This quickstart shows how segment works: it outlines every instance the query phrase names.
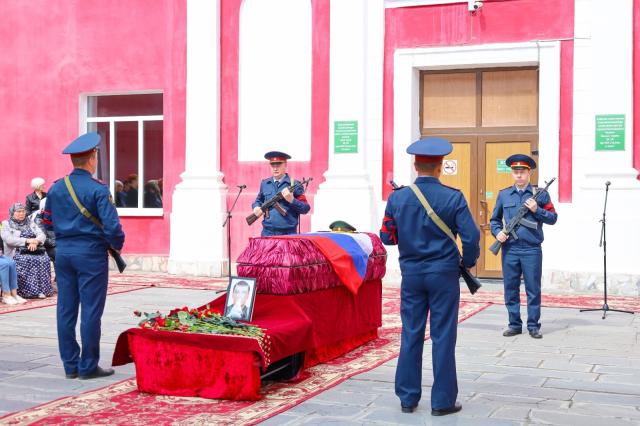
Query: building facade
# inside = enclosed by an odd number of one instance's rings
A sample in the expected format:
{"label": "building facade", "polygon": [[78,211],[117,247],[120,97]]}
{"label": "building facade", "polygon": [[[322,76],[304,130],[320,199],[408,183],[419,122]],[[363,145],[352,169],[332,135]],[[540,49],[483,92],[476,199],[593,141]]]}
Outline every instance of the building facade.
{"label": "building facade", "polygon": [[[233,261],[251,236],[260,235],[259,223],[249,227],[245,221],[261,181],[270,171],[261,155],[272,149],[291,153],[288,171],[294,178],[312,177],[307,196],[313,209],[301,222],[302,231],[326,229],[336,218],[348,221],[359,229],[377,232],[392,179],[404,185],[414,178],[406,146],[423,135],[442,135],[454,141],[454,151],[447,159],[443,182],[461,188],[483,233],[483,253],[476,272],[482,277],[501,277],[501,263],[485,249],[493,242],[486,225],[498,191],[511,183],[504,161],[513,152],[529,153],[540,163],[534,178],[540,185],[556,176],[550,191],[560,218],[556,225],[545,229],[543,286],[548,289],[600,291],[602,284],[602,251],[599,244],[606,181],[610,182],[607,211],[608,273],[612,293],[640,295],[640,225],[635,213],[640,207],[640,114],[634,114],[640,106],[640,1],[550,0],[470,1],[438,0],[169,0],[34,2],[0,0],[3,12],[0,22],[0,121],[0,145],[6,158],[0,171],[0,207],[25,198],[32,176],[43,176],[49,183],[68,172],[71,164],[59,152],[80,133],[95,129],[103,135],[98,176],[116,192],[118,181],[138,180],[119,209],[127,237],[125,252],[134,268],[213,276],[224,275],[229,257]],[[231,257],[227,252],[226,230],[222,225],[241,185],[248,185],[239,198],[231,218]],[[397,270],[397,253],[390,249],[389,269]]]}

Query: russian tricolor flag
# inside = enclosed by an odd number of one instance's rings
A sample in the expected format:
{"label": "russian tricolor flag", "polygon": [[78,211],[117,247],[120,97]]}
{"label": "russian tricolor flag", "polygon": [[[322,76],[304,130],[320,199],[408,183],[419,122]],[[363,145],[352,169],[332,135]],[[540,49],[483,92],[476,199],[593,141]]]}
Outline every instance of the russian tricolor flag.
{"label": "russian tricolor flag", "polygon": [[285,236],[278,236],[278,238],[303,238],[310,241],[321,251],[333,268],[336,274],[341,281],[352,293],[357,294],[359,288],[364,281],[366,274],[368,259],[373,249],[370,235],[359,233],[319,232],[317,233],[308,233]]}

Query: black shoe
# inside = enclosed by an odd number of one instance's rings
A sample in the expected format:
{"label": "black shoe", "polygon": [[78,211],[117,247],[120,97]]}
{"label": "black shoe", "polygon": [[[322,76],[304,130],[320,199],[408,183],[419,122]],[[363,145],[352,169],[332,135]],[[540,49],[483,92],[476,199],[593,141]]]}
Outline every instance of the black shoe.
{"label": "black shoe", "polygon": [[74,373],[66,373],[65,376],[68,379],[76,379],[78,377],[78,373],[76,372]]}
{"label": "black shoe", "polygon": [[431,414],[433,416],[442,416],[455,413],[460,411],[462,408],[461,404],[457,401],[452,407],[440,409],[432,409]]}
{"label": "black shoe", "polygon": [[503,336],[506,337],[512,337],[516,335],[522,334],[522,330],[512,329],[514,328],[509,328],[503,332]]}
{"label": "black shoe", "polygon": [[532,338],[539,339],[540,339],[544,336],[538,331],[540,330],[531,330],[530,329],[529,334]]}
{"label": "black shoe", "polygon": [[416,410],[417,406],[417,404],[412,406],[408,406],[401,404],[401,409],[402,413],[412,413]]}
{"label": "black shoe", "polygon": [[98,366],[94,372],[88,375],[81,375],[77,377],[81,380],[84,380],[97,378],[110,376],[114,374],[115,372],[112,368],[108,368],[104,369]]}

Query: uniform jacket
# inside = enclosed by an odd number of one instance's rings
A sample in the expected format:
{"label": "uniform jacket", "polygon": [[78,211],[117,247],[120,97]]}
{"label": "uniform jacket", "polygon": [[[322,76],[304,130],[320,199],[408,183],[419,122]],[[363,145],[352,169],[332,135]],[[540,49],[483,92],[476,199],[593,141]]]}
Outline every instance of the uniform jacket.
{"label": "uniform jacket", "polygon": [[[286,216],[282,216],[277,210],[273,209],[269,210],[269,219],[263,214],[263,227],[270,229],[276,229],[281,230],[294,228],[298,225],[299,215],[309,213],[310,207],[306,199],[302,185],[298,185],[293,192],[294,198],[291,204],[285,200],[279,202],[286,212]],[[252,208],[258,207],[285,188],[291,185],[290,176],[286,173],[276,186],[272,176],[261,181],[260,189],[254,202]]]}
{"label": "uniform jacket", "polygon": [[[524,218],[538,225],[535,230],[521,225],[516,228],[517,241],[512,235],[504,244],[504,248],[516,244],[528,246],[538,246],[544,241],[543,224],[547,224],[552,225],[556,223],[558,216],[552,203],[548,192],[544,192],[537,200],[538,208],[535,214],[528,211]],[[503,229],[504,224],[508,223],[516,214],[525,201],[534,196],[533,188],[530,184],[520,194],[514,185],[500,191],[490,221],[491,231],[494,237]]]}
{"label": "uniform jacket", "polygon": [[88,171],[75,168],[69,176],[70,180],[79,200],[90,213],[103,223],[104,228],[100,228],[87,218],[83,216],[71,197],[63,178],[56,181],[49,191],[43,215],[43,222],[47,228],[55,232],[57,253],[105,253],[109,246],[119,251],[124,243],[125,236],[121,227],[116,209],[111,200],[109,189],[99,181],[94,179]]}
{"label": "uniform jacket", "polygon": [[[458,271],[460,262],[460,255],[457,247],[449,237],[428,217],[427,212],[410,187],[406,187],[393,191],[388,200],[380,233],[383,244],[399,246],[401,274],[409,274]],[[442,185],[437,178],[424,176],[417,178],[415,182],[435,212],[451,230],[454,235],[460,235],[463,252],[462,256],[464,265],[468,268],[474,266],[479,255],[479,230],[472,217],[463,194],[459,190]]]}
{"label": "uniform jacket", "polygon": [[26,196],[25,205],[26,214],[29,215],[35,211],[40,210],[40,203],[41,199],[47,197],[47,193],[45,192],[42,193],[42,198],[39,198],[35,192],[35,191]]}
{"label": "uniform jacket", "polygon": [[[26,238],[20,236],[21,231],[13,228],[9,225],[8,220],[2,221],[2,229],[1,234],[4,245],[4,254],[6,257],[13,258],[17,248],[26,247]],[[36,236],[36,238],[42,246],[46,238],[45,233],[33,221],[29,221],[29,226],[31,230]]]}

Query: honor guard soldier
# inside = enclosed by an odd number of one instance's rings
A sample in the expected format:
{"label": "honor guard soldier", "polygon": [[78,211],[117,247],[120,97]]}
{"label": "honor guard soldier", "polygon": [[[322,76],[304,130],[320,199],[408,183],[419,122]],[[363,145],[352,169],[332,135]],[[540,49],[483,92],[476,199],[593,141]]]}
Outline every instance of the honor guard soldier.
{"label": "honor guard soldier", "polygon": [[[99,133],[91,132],[79,137],[64,149],[63,154],[69,154],[74,168],[70,175],[56,181],[49,191],[42,219],[48,229],[55,231],[57,245],[56,266],[58,289],[57,316],[57,327],[60,353],[67,379],[90,379],[112,375],[115,371],[110,368],[103,369],[98,364],[100,353],[101,321],[107,293],[108,275],[108,249],[121,250],[125,238],[108,187],[92,177],[96,170],[98,161],[97,155],[100,138]],[[77,342],[75,333],[79,307],[81,307],[80,322],[81,348]]]}
{"label": "honor guard soldier", "polygon": [[[401,315],[402,325],[401,346],[395,378],[395,391],[400,400],[402,412],[414,412],[421,397],[421,373],[426,321],[430,311],[430,329],[432,345],[434,381],[431,394],[431,414],[437,416],[454,413],[462,409],[456,401],[458,391],[457,383],[455,357],[460,289],[460,262],[469,269],[475,265],[479,254],[479,230],[472,217],[462,191],[440,184],[443,157],[451,152],[453,148],[450,142],[442,138],[428,137],[415,142],[408,147],[407,153],[415,155],[414,167],[418,175],[414,185],[395,190],[388,199],[380,234],[383,244],[398,245],[400,267],[402,275],[401,290]],[[460,235],[463,250],[462,259],[455,243],[448,234]]]}
{"label": "honor guard soldier", "polygon": [[[504,296],[509,318],[508,329],[502,334],[506,337],[511,337],[522,333],[522,322],[520,314],[520,292],[521,274],[524,278],[527,297],[527,328],[532,338],[543,338],[540,329],[542,256],[541,245],[544,239],[543,224],[554,225],[558,218],[548,192],[541,193],[537,201],[532,199],[537,189],[529,183],[531,170],[536,168],[536,163],[531,157],[521,154],[515,154],[506,159],[506,165],[511,167],[514,184],[500,191],[490,220],[491,232],[502,243],[502,267],[504,283]],[[524,203],[529,210],[515,231],[517,239],[502,232],[505,223],[509,223]]]}
{"label": "honor guard soldier", "polygon": [[[254,214],[259,217],[264,214],[262,236],[288,235],[297,233],[297,228],[300,214],[307,214],[311,210],[304,194],[304,188],[287,174],[287,160],[291,158],[288,154],[277,151],[271,151],[266,153],[264,157],[269,161],[272,172],[272,176],[261,181],[260,189],[252,206]],[[284,215],[275,209],[271,209],[264,213],[261,208],[263,203],[279,193],[283,193],[284,201],[281,206]],[[293,186],[293,191],[289,190]]]}

